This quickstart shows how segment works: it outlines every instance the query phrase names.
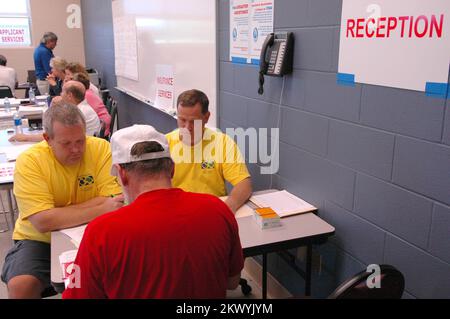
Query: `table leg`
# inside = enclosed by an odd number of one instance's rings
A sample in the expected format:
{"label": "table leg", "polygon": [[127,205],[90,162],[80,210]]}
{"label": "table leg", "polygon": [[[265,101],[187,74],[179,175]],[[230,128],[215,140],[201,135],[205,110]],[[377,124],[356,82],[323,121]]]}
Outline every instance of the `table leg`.
{"label": "table leg", "polygon": [[267,299],[267,254],[265,253],[261,256],[263,256],[262,267],[262,299]]}
{"label": "table leg", "polygon": [[312,267],[312,244],[308,244],[307,247],[306,267],[305,286],[305,295],[307,296],[311,296],[311,287]]}
{"label": "table leg", "polygon": [[1,233],[3,233],[9,231],[9,222],[6,215],[7,213],[5,210],[3,213],[5,221],[6,228],[5,229],[1,229],[0,232]]}
{"label": "table leg", "polygon": [[12,190],[10,189],[11,190],[7,190],[7,195],[8,203],[10,211],[11,217],[11,228],[13,231],[15,224],[15,217],[13,204],[12,195]]}

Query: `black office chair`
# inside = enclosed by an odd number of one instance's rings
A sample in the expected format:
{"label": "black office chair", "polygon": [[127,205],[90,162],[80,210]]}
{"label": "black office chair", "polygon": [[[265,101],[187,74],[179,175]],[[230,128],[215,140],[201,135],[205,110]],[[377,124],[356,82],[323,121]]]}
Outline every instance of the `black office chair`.
{"label": "black office chair", "polygon": [[330,299],[401,299],[405,285],[404,277],[401,272],[391,265],[380,265],[380,276],[378,277],[380,288],[369,288],[367,285],[367,280],[373,273],[364,270],[342,284],[327,298]]}
{"label": "black office chair", "polygon": [[0,98],[6,98],[4,97],[13,98],[14,96],[10,87],[8,86],[0,86]]}
{"label": "black office chair", "polygon": [[94,135],[97,137],[104,139],[109,140],[107,136],[105,136],[106,127],[106,123],[102,120],[100,118],[100,124],[101,128],[98,134]]}
{"label": "black office chair", "polygon": [[110,115],[111,113],[111,108],[113,100],[114,99],[110,96],[109,95],[106,99],[106,101],[104,103],[107,110]]}
{"label": "black office chair", "polygon": [[[35,96],[41,95],[37,87],[37,78],[35,72],[35,70],[27,70],[27,81],[34,90],[35,92]],[[25,98],[28,98],[29,96],[29,88],[27,88],[25,94]]]}
{"label": "black office chair", "polygon": [[114,129],[115,123],[117,120],[118,116],[117,101],[113,99],[112,98],[112,102],[110,112],[111,119],[110,128],[110,137],[112,134]]}

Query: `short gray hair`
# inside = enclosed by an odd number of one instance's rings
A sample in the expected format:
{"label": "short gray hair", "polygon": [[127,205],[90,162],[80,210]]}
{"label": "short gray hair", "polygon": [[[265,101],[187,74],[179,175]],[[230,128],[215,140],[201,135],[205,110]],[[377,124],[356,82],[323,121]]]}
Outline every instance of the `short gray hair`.
{"label": "short gray hair", "polygon": [[43,44],[45,44],[49,41],[57,41],[58,39],[57,35],[55,33],[51,32],[45,32],[41,40],[42,45]]}
{"label": "short gray hair", "polygon": [[58,122],[64,125],[69,126],[73,126],[81,124],[83,125],[84,129],[86,129],[86,124],[85,119],[78,107],[72,104],[68,103],[64,101],[58,101],[60,102],[53,103],[51,107],[45,112],[43,118],[43,122],[44,130],[50,138],[54,138],[53,125],[54,127],[54,122]]}
{"label": "short gray hair", "polygon": [[[170,179],[174,167],[174,163],[172,159],[168,157],[146,160],[145,160],[128,163],[119,164],[124,170],[128,172],[132,172],[139,176],[153,177],[155,176],[164,175]],[[145,154],[164,151],[164,149],[158,142],[154,141],[147,141],[134,144],[131,150],[131,155],[136,156],[141,156]]]}
{"label": "short gray hair", "polygon": [[50,61],[50,67],[56,69],[56,70],[64,72],[67,64],[67,62],[66,60],[62,58],[57,56],[58,57],[53,57]]}

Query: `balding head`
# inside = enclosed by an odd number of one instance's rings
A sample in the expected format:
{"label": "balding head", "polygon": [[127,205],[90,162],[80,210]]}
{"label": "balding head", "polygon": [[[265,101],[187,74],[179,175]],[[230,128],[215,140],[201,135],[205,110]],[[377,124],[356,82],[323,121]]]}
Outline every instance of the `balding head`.
{"label": "balding head", "polygon": [[61,96],[63,97],[63,99],[70,103],[72,103],[77,105],[82,102],[85,98],[85,94],[86,90],[83,84],[77,81],[71,81],[73,80],[69,81],[64,84]]}

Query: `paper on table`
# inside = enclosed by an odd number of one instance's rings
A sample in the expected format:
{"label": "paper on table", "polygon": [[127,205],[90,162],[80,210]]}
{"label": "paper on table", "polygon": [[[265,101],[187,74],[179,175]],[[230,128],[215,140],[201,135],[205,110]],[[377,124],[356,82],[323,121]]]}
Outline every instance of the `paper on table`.
{"label": "paper on table", "polygon": [[303,213],[313,211],[317,209],[317,208],[303,200],[285,190],[280,191],[251,196],[250,201],[259,207],[270,207],[281,217],[285,217],[290,215]]}
{"label": "paper on table", "polygon": [[12,142],[11,144],[13,145],[9,146],[0,147],[0,153],[5,153],[8,161],[15,161],[20,154],[35,144],[36,143],[31,143],[25,142],[27,143],[19,142]]}
{"label": "paper on table", "polygon": [[[253,215],[253,209],[246,204],[242,205],[235,214],[235,218],[239,218]],[[221,200],[224,201],[227,199],[227,196],[224,196],[220,197]]]}
{"label": "paper on table", "polygon": [[61,230],[61,232],[71,238],[71,239],[78,248],[80,243],[83,237],[86,226],[87,225],[83,225],[81,226],[75,227]]}
{"label": "paper on table", "polygon": [[5,183],[12,182],[13,180],[14,171],[15,167],[15,162],[9,162],[3,163],[4,162],[0,163],[0,183]]}

